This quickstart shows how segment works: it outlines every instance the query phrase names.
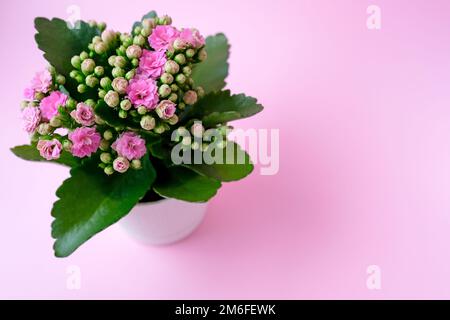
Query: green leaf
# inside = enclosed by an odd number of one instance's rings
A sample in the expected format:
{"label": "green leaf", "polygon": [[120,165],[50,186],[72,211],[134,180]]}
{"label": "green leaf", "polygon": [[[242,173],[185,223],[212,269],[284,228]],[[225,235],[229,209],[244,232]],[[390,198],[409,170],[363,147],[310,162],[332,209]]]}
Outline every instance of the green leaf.
{"label": "green leaf", "polygon": [[[253,170],[253,165],[249,156],[245,151],[241,149],[239,145],[228,140],[227,146],[223,151],[222,164],[216,163],[209,165],[204,163],[200,164],[183,165],[202,175],[217,179],[218,180],[226,182],[234,181],[242,179],[249,175]],[[230,159],[226,160],[228,156]]]}
{"label": "green leaf", "polygon": [[181,120],[184,123],[190,119],[201,119],[205,127],[211,127],[219,124],[223,124],[231,121],[249,117],[254,115],[263,110],[263,106],[257,103],[257,99],[241,94],[232,96],[229,90],[224,91],[209,93],[195,105],[184,113]]}
{"label": "green leaf", "polygon": [[146,155],[143,160],[143,168],[139,170],[130,170],[123,174],[105,175],[102,170],[98,168],[95,161],[89,161],[84,165],[71,170],[71,177],[65,181],[55,194],[60,198],[53,206],[52,215],[55,219],[52,224],[52,237],[56,239],[54,245],[55,255],[59,257],[65,257],[70,255],[82,244],[96,234],[116,222],[127,214],[149,190],[157,174]]}
{"label": "green leaf", "polygon": [[38,46],[44,53],[45,58],[58,72],[66,77],[66,83],[65,87],[71,92],[73,97],[77,98],[79,95],[76,89],[77,84],[75,80],[69,77],[69,72],[74,69],[71,64],[71,59],[74,55],[78,55],[84,50],[86,50],[93,37],[99,34],[98,29],[90,26],[85,22],[79,21],[75,24],[76,28],[69,28],[66,21],[57,18],[49,19],[39,17],[35,19],[35,27],[37,31],[35,38]]}
{"label": "green leaf", "polygon": [[215,179],[200,175],[190,169],[180,166],[169,167],[167,175],[162,178],[158,178],[153,187],[155,192],[164,197],[177,199],[190,202],[206,202],[216,194],[221,185],[220,181]]}
{"label": "green leaf", "polygon": [[81,161],[77,158],[73,156],[68,152],[63,151],[59,159],[49,161],[40,156],[40,154],[36,147],[32,145],[20,145],[10,149],[17,157],[29,161],[34,161],[51,162],[73,167],[80,165]]}
{"label": "green leaf", "polygon": [[143,16],[140,21],[136,21],[133,25],[131,32],[132,33],[136,26],[139,26],[141,22],[145,19],[156,18],[157,16],[157,15],[156,11],[150,11],[150,12]]}
{"label": "green leaf", "polygon": [[198,86],[202,86],[206,93],[222,90],[226,85],[225,80],[228,74],[229,65],[227,61],[229,57],[229,45],[226,36],[223,34],[218,34],[214,36],[210,36],[206,38],[206,48],[208,56],[205,61],[196,65],[193,70],[192,78],[194,79],[194,83]]}

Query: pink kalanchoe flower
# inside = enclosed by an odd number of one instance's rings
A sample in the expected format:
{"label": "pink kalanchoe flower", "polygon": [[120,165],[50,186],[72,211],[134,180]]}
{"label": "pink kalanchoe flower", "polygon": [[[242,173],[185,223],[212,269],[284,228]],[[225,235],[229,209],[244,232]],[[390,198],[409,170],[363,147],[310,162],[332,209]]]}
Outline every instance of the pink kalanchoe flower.
{"label": "pink kalanchoe flower", "polygon": [[197,29],[191,28],[192,29],[186,28],[188,29],[183,29],[180,34],[180,38],[195,48],[199,48],[205,45],[205,40],[203,36],[201,35]]}
{"label": "pink kalanchoe flower", "polygon": [[41,156],[47,160],[54,160],[59,158],[62,151],[62,145],[57,139],[53,139],[51,140],[39,140],[38,145],[37,143],[37,148],[39,151]]}
{"label": "pink kalanchoe flower", "polygon": [[125,158],[129,160],[129,161],[142,158],[146,154],[146,149],[145,140],[138,135],[132,132],[126,132],[122,133],[112,145],[112,149],[116,151],[120,156]]}
{"label": "pink kalanchoe flower", "polygon": [[168,49],[172,45],[174,40],[179,36],[180,32],[172,26],[168,25],[163,25],[161,26],[157,26],[153,31],[148,40],[151,47],[155,50],[160,51],[160,50],[164,51]]}
{"label": "pink kalanchoe flower", "polygon": [[79,128],[76,128],[73,132],[69,133],[69,139],[72,143],[71,151],[74,156],[82,158],[83,157],[90,156],[91,154],[96,152],[99,147],[101,139],[100,135],[95,128],[89,127],[83,127]]}
{"label": "pink kalanchoe flower", "polygon": [[42,99],[41,103],[40,104],[41,115],[44,120],[48,121],[58,114],[58,107],[62,105],[62,107],[66,103],[68,96],[58,91],[53,91],[50,95]]}
{"label": "pink kalanchoe flower", "polygon": [[114,170],[120,173],[124,173],[129,169],[130,165],[129,161],[126,158],[122,157],[117,157],[113,162],[113,166]]}
{"label": "pink kalanchoe flower", "polygon": [[172,118],[176,111],[176,104],[169,100],[164,100],[160,102],[156,108],[156,111],[159,117],[166,120]]}
{"label": "pink kalanchoe flower", "polygon": [[78,123],[84,126],[91,126],[95,124],[95,115],[94,111],[92,107],[83,103],[78,103],[76,109],[71,112],[70,114],[73,119]]}
{"label": "pink kalanchoe flower", "polygon": [[48,92],[52,82],[52,77],[49,71],[46,69],[36,73],[31,82],[31,87],[30,87],[34,92],[38,92],[47,93]]}
{"label": "pink kalanchoe flower", "polygon": [[39,108],[30,106],[25,108],[24,108],[22,112],[23,128],[27,133],[33,133],[36,129],[40,122],[41,118],[41,112]]}
{"label": "pink kalanchoe flower", "polygon": [[24,91],[23,95],[25,99],[30,100],[34,100],[35,98],[35,93],[34,89],[30,88],[32,87],[28,87],[24,89]]}
{"label": "pink kalanchoe flower", "polygon": [[133,78],[129,83],[127,90],[128,97],[135,107],[144,106],[148,109],[154,109],[158,103],[159,99],[157,91],[157,85],[154,79],[147,78],[149,79],[141,78]]}
{"label": "pink kalanchoe flower", "polygon": [[144,49],[141,57],[139,62],[139,66],[137,70],[137,73],[139,77],[143,76],[148,78],[157,79],[163,74],[164,70],[164,66],[167,61],[166,54],[162,51],[152,51]]}

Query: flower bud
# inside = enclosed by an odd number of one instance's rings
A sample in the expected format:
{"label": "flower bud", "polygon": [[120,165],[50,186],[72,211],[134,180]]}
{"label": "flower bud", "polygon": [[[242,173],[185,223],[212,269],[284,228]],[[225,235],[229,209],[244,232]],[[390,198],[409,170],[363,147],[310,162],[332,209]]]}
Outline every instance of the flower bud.
{"label": "flower bud", "polygon": [[145,37],[140,34],[138,35],[136,35],[133,39],[133,44],[141,46],[145,46],[144,45],[146,41]]}
{"label": "flower bud", "polygon": [[142,26],[136,26],[133,31],[134,36],[135,35],[139,35],[142,29]]}
{"label": "flower bud", "polygon": [[114,170],[112,166],[108,166],[104,168],[104,173],[108,175],[108,176],[113,174],[114,172]]}
{"label": "flower bud", "polygon": [[93,99],[86,99],[84,103],[89,106],[93,108],[95,107],[96,103]]}
{"label": "flower bud", "polygon": [[131,63],[133,67],[138,67],[139,65],[139,60],[136,58],[135,58],[131,60]]}
{"label": "flower bud", "polygon": [[52,131],[52,129],[49,123],[42,123],[38,126],[37,131],[40,135],[46,135],[51,133]]}
{"label": "flower bud", "polygon": [[142,28],[140,35],[144,36],[142,37],[148,37],[151,33],[153,31],[147,28]]}
{"label": "flower bud", "polygon": [[97,115],[95,115],[94,118],[95,123],[99,125],[104,125],[105,123],[105,122],[102,118]]}
{"label": "flower bud", "polygon": [[129,113],[133,118],[134,116],[134,118],[139,116],[139,114],[136,109],[133,109],[129,111]]}
{"label": "flower bud", "polygon": [[208,55],[207,56],[207,52],[205,48],[202,48],[198,53],[198,57],[199,61],[204,61],[206,60]]}
{"label": "flower bud", "polygon": [[89,54],[86,52],[84,51],[80,53],[80,57],[81,61],[83,61],[88,58],[89,58]]}
{"label": "flower bud", "polygon": [[187,58],[193,58],[195,56],[196,52],[194,49],[190,48],[191,49],[187,49],[185,53]]}
{"label": "flower bud", "polygon": [[186,58],[184,54],[180,53],[176,55],[174,59],[176,63],[177,62],[180,65],[184,65],[186,62]]}
{"label": "flower bud", "polygon": [[140,160],[136,159],[135,159],[131,161],[131,168],[137,170],[141,169],[142,168],[142,164]]}
{"label": "flower bud", "polygon": [[109,91],[108,91],[104,98],[105,101],[107,105],[111,107],[115,107],[118,106],[119,102],[119,96],[117,92],[111,90]]}
{"label": "flower bud", "polygon": [[98,91],[98,96],[100,99],[104,99],[104,96],[105,98],[107,92],[104,90],[102,89]]}
{"label": "flower bud", "polygon": [[94,36],[92,39],[92,43],[95,44],[101,42],[102,40],[100,36]]}
{"label": "flower bud", "polygon": [[95,66],[94,73],[97,77],[102,77],[104,74],[104,68],[101,66],[97,66],[96,68]]}
{"label": "flower bud", "polygon": [[114,67],[112,70],[112,75],[114,78],[118,77],[122,77],[125,75],[125,71],[122,68],[118,67]]}
{"label": "flower bud", "polygon": [[123,119],[126,119],[128,115],[127,111],[126,111],[122,109],[120,109],[119,112],[119,117]]}
{"label": "flower bud", "polygon": [[105,89],[110,89],[111,87],[112,82],[110,78],[106,77],[105,77],[100,80],[100,86]]}
{"label": "flower bud", "polygon": [[103,163],[107,164],[111,163],[112,159],[112,157],[110,153],[104,153],[106,152],[102,153],[101,152],[100,159]]}
{"label": "flower bud", "polygon": [[125,58],[121,56],[117,56],[114,62],[114,66],[120,68],[124,68],[127,64],[127,62]]}
{"label": "flower bud", "polygon": [[161,85],[158,91],[160,97],[164,98],[168,97],[171,93],[170,85],[164,84],[162,85]]}
{"label": "flower bud", "polygon": [[120,173],[122,173],[126,172],[129,168],[130,164],[128,160],[126,158],[122,157],[117,157],[113,162],[113,166],[114,170]]}
{"label": "flower bud", "polygon": [[108,141],[109,140],[111,140],[113,138],[113,134],[110,130],[106,130],[103,134],[104,139]]}
{"label": "flower bud", "polygon": [[97,23],[97,27],[100,31],[104,31],[106,28],[106,23],[104,22],[99,22]]}
{"label": "flower bud", "polygon": [[185,109],[186,105],[184,102],[180,102],[178,105],[178,108],[181,110]]}
{"label": "flower bud", "polygon": [[97,26],[97,22],[94,20],[89,20],[88,23],[91,28],[95,28]]}
{"label": "flower bud", "polygon": [[154,29],[157,25],[157,21],[155,19],[151,18],[147,18],[142,21],[142,27],[145,28],[150,29]]}
{"label": "flower bud", "polygon": [[97,85],[98,87],[99,81],[94,75],[88,75],[86,78],[85,83],[86,81],[86,85],[92,88],[96,87]]}
{"label": "flower bud", "polygon": [[126,50],[126,55],[129,59],[140,58],[140,57],[142,54],[142,50],[140,46],[136,45],[130,45]]}
{"label": "flower bud", "polygon": [[72,142],[70,140],[66,139],[65,139],[62,144],[64,150],[68,152],[70,152],[72,148]]}
{"label": "flower bud", "polygon": [[175,49],[171,46],[166,50],[166,56],[168,59],[172,59],[175,53]]}
{"label": "flower bud", "polygon": [[174,75],[178,73],[180,68],[179,69],[179,65],[176,62],[172,60],[168,60],[165,65],[164,67],[166,72],[167,72]]}
{"label": "flower bud", "polygon": [[154,128],[154,132],[158,134],[160,134],[164,133],[166,129],[165,130],[165,126],[161,123],[159,125]]}
{"label": "flower bud", "polygon": [[56,77],[56,83],[60,85],[64,85],[66,81],[65,77],[62,75],[58,74]]}
{"label": "flower bud", "polygon": [[169,87],[171,87],[172,92],[177,92],[179,89],[178,85],[174,84],[173,84]]}
{"label": "flower bud", "polygon": [[123,45],[120,46],[120,47],[116,49],[117,56],[118,55],[124,57],[126,56],[126,47]]}
{"label": "flower bud", "polygon": [[195,91],[191,90],[190,90],[186,92],[183,97],[183,101],[188,105],[192,105],[196,103],[198,98],[197,97],[197,93]]}
{"label": "flower bud", "polygon": [[57,128],[61,126],[61,121],[59,117],[60,116],[54,116],[50,121],[49,123],[52,127]]}
{"label": "flower bud", "polygon": [[95,65],[95,64],[94,60],[90,59],[87,59],[83,61],[81,65],[81,71],[86,75],[90,74],[94,71]]}
{"label": "flower bud", "polygon": [[188,66],[184,66],[182,70],[184,75],[187,77],[190,77],[192,73],[192,68]]}
{"label": "flower bud", "polygon": [[125,94],[128,86],[128,82],[125,78],[121,77],[117,77],[119,78],[115,78],[112,82],[112,86],[114,90],[120,94]]}
{"label": "flower bud", "polygon": [[171,93],[171,94],[168,99],[169,100],[175,103],[176,103],[178,99],[178,95],[174,93]]}
{"label": "flower bud", "polygon": [[205,92],[203,88],[204,87],[200,87],[200,86],[195,89],[197,93],[198,97],[199,97],[201,98],[205,96]]}
{"label": "flower bud", "polygon": [[108,150],[110,146],[110,142],[104,139],[102,139],[100,143],[100,147],[99,145],[100,150],[105,151],[107,151]]}
{"label": "flower bud", "polygon": [[127,111],[131,109],[132,105],[131,101],[127,99],[120,101],[120,105],[121,109]]}
{"label": "flower bud", "polygon": [[94,46],[94,50],[97,54],[101,55],[105,53],[108,49],[108,47],[106,43],[102,42],[96,42]]}
{"label": "flower bud", "polygon": [[45,94],[41,92],[37,92],[34,94],[34,98],[35,100],[39,100],[39,101],[43,99],[44,97],[45,99]]}
{"label": "flower bud", "polygon": [[179,119],[177,115],[173,115],[168,121],[168,122],[170,125],[174,125],[178,123]]}
{"label": "flower bud", "polygon": [[166,15],[163,16],[158,18],[158,24],[161,25],[171,25],[172,23],[172,18],[170,16]]}
{"label": "flower bud", "polygon": [[135,69],[131,69],[133,70],[128,71],[125,76],[125,78],[129,81],[134,78],[135,74],[136,74],[136,70]]}
{"label": "flower bud", "polygon": [[175,79],[176,79],[176,81],[177,83],[182,85],[183,84],[186,82],[187,78],[184,74],[178,74]]}
{"label": "flower bud", "polygon": [[186,41],[181,38],[177,38],[174,42],[173,44],[173,48],[178,51],[184,50],[187,46],[188,45]]}
{"label": "flower bud", "polygon": [[163,84],[171,84],[174,80],[174,78],[172,74],[166,72],[162,74],[160,79]]}
{"label": "flower bud", "polygon": [[117,35],[116,32],[115,32],[111,30],[106,30],[102,32],[101,37],[104,42],[108,45],[112,43],[116,38]]}
{"label": "flower bud", "polygon": [[73,56],[71,59],[71,63],[74,68],[79,69],[81,68],[81,61],[82,63],[80,56]]}
{"label": "flower bud", "polygon": [[137,110],[138,114],[143,115],[145,115],[147,112],[148,111],[146,107],[144,106],[139,106]]}
{"label": "flower bud", "polygon": [[68,98],[66,102],[66,107],[70,110],[75,108],[77,103],[73,98]]}
{"label": "flower bud", "polygon": [[77,87],[77,91],[80,93],[85,93],[87,90],[87,86],[84,84],[79,84]]}
{"label": "flower bud", "polygon": [[108,64],[113,67],[115,66],[115,61],[117,57],[116,55],[113,55],[109,57],[108,60]]}
{"label": "flower bud", "polygon": [[154,129],[155,127],[155,118],[149,115],[146,115],[141,118],[140,124],[142,128],[143,129],[148,131]]}

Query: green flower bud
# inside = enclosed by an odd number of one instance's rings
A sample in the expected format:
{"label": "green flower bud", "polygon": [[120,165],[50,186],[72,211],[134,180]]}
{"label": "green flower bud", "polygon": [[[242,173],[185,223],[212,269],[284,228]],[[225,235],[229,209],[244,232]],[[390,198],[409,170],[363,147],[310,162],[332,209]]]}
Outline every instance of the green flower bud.
{"label": "green flower bud", "polygon": [[120,94],[125,94],[128,86],[128,82],[125,78],[121,77],[116,77],[112,82],[112,86],[114,90]]}
{"label": "green flower bud", "polygon": [[99,22],[97,23],[97,27],[100,31],[104,31],[106,28],[106,23],[104,22]]}
{"label": "green flower bud", "polygon": [[35,100],[39,100],[39,101],[43,99],[44,97],[45,99],[45,94],[41,92],[36,92],[34,95]]}
{"label": "green flower bud", "polygon": [[80,93],[85,93],[87,90],[87,86],[84,84],[79,84],[77,87],[77,91]]}
{"label": "green flower bud", "polygon": [[186,105],[184,102],[180,102],[178,105],[178,108],[181,110],[185,109]]}
{"label": "green flower bud", "polygon": [[117,56],[114,62],[114,66],[120,68],[124,68],[127,64],[127,62],[125,58],[121,56]]}
{"label": "green flower bud", "polygon": [[71,63],[74,68],[79,69],[81,68],[81,61],[82,63],[80,56],[73,56],[71,59]]}
{"label": "green flower bud", "polygon": [[140,46],[136,45],[130,45],[126,50],[126,55],[129,59],[140,58],[142,54],[142,50]]}
{"label": "green flower bud", "polygon": [[157,25],[157,21],[155,19],[151,18],[147,18],[142,21],[142,27],[143,29],[147,29],[151,30],[155,28]]}
{"label": "green flower bud", "polygon": [[70,77],[74,79],[76,78],[76,76],[80,73],[76,70],[72,70],[69,74]]}
{"label": "green flower bud", "polygon": [[102,118],[97,115],[95,115],[94,118],[95,123],[99,125],[104,125],[105,123],[105,122]]}
{"label": "green flower bud", "polygon": [[160,80],[161,78],[161,82],[165,84],[171,84],[174,80],[174,78],[172,74],[166,72],[162,74]]}
{"label": "green flower bud", "polygon": [[125,76],[125,77],[128,81],[132,79],[135,75],[136,71],[137,70],[133,69],[129,71],[128,71]]}
{"label": "green flower bud", "polygon": [[89,54],[87,52],[83,51],[84,52],[81,52],[80,56],[81,62],[88,58],[89,58]]}
{"label": "green flower bud", "polygon": [[184,66],[182,70],[184,75],[187,77],[190,77],[192,73],[192,68],[188,66]]}
{"label": "green flower bud", "polygon": [[174,42],[173,44],[173,48],[178,51],[180,51],[186,49],[187,45],[188,45],[186,41],[181,38],[177,38]]}
{"label": "green flower bud", "polygon": [[66,81],[66,80],[64,76],[59,74],[59,75],[56,76],[56,83],[60,85],[64,85]]}
{"label": "green flower bud", "polygon": [[91,42],[89,45],[88,43],[88,48],[90,51],[94,51],[94,46]]}
{"label": "green flower bud", "polygon": [[136,109],[133,109],[129,111],[129,114],[133,117],[138,117],[139,115],[139,114]]}
{"label": "green flower bud", "polygon": [[175,103],[176,103],[178,99],[178,95],[174,93],[171,93],[171,94],[168,99],[169,100]]}
{"label": "green flower bud", "polygon": [[113,134],[110,130],[106,130],[103,134],[104,139],[108,141],[112,139],[113,138]]}
{"label": "green flower bud", "polygon": [[142,27],[140,26],[136,26],[133,31],[134,36],[135,35],[139,35],[142,29]]}
{"label": "green flower bud", "polygon": [[192,105],[196,103],[198,99],[196,91],[190,90],[186,92],[183,97],[183,101],[188,105]]}
{"label": "green flower bud", "polygon": [[158,92],[160,96],[160,97],[164,98],[168,97],[171,93],[170,85],[164,84],[160,86]]}
{"label": "green flower bud", "polygon": [[161,122],[159,125],[154,128],[154,132],[158,134],[161,134],[165,132],[166,131],[165,127]]}
{"label": "green flower bud", "polygon": [[97,54],[101,55],[105,53],[108,49],[108,46],[103,42],[96,42],[94,46],[94,50]]}
{"label": "green flower bud", "polygon": [[180,89],[179,88],[176,84],[172,84],[171,87],[172,92],[176,92]]}
{"label": "green flower bud", "polygon": [[142,128],[143,129],[148,131],[154,129],[155,127],[155,118],[149,115],[146,115],[141,118],[140,124]]}
{"label": "green flower bud", "polygon": [[114,170],[112,166],[108,166],[104,168],[104,173],[109,176],[113,174],[114,174]]}
{"label": "green flower bud", "polygon": [[111,90],[109,91],[108,91],[104,98],[105,101],[107,105],[113,108],[117,106],[118,106],[120,100],[119,98],[119,94],[116,92]]}
{"label": "green flower bud", "polygon": [[186,62],[186,58],[184,54],[180,53],[176,55],[174,59],[176,63],[177,62],[180,65],[184,65]]}
{"label": "green flower bud", "polygon": [[96,103],[93,99],[88,99],[83,102],[87,105],[92,107],[93,108],[95,107]]}
{"label": "green flower bud", "polygon": [[173,115],[167,122],[171,125],[174,125],[178,123],[179,119],[177,115]]}
{"label": "green flower bud", "polygon": [[54,116],[50,121],[49,123],[52,127],[57,128],[61,126],[61,121],[59,117],[60,116]]}
{"label": "green flower bud", "polygon": [[81,67],[81,71],[86,75],[90,74],[94,71],[95,65],[95,63],[93,59],[86,59],[82,62]]}
{"label": "green flower bud", "polygon": [[104,30],[101,35],[101,39],[108,45],[115,41],[117,37],[117,33],[111,30]]}
{"label": "green flower bud", "polygon": [[118,67],[114,67],[111,72],[113,77],[115,78],[119,77],[123,77],[125,75],[125,71],[122,68]]}
{"label": "green flower bud", "polygon": [[91,28],[95,28],[97,26],[97,22],[94,20],[89,20],[88,23]]}
{"label": "green flower bud", "polygon": [[122,109],[120,109],[119,112],[119,117],[123,119],[127,118],[128,114],[127,111],[126,111]]}
{"label": "green flower bud", "polygon": [[126,47],[122,45],[120,47],[116,49],[116,52],[119,56],[124,57],[126,56]]}
{"label": "green flower bud", "polygon": [[168,59],[172,59],[175,54],[175,49],[173,47],[169,47],[166,51],[166,56]]}
{"label": "green flower bud", "polygon": [[141,46],[145,46],[144,45],[146,41],[145,37],[140,34],[138,35],[136,35],[133,39],[133,44]]}
{"label": "green flower bud", "polygon": [[86,78],[86,85],[92,88],[96,87],[97,85],[98,87],[99,81],[94,75],[88,75]]}
{"label": "green flower bud", "polygon": [[72,98],[68,98],[68,100],[66,102],[66,107],[71,110],[71,109],[75,109],[76,107],[77,102]]}
{"label": "green flower bud", "polygon": [[75,81],[76,79],[77,83],[81,83],[80,84],[85,82],[85,79],[83,75],[79,74],[75,77]]}
{"label": "green flower bud", "polygon": [[131,101],[127,99],[120,101],[120,105],[121,109],[127,111],[131,109],[132,105]]}
{"label": "green flower bud", "polygon": [[99,145],[100,150],[105,151],[109,150],[110,146],[110,142],[104,139],[102,139],[100,143],[100,147]]}
{"label": "green flower bud", "polygon": [[66,139],[65,139],[62,144],[64,150],[68,152],[70,152],[72,148],[72,144],[70,140]]}
{"label": "green flower bud", "polygon": [[101,66],[97,66],[96,68],[95,66],[94,73],[97,77],[102,77],[104,74],[104,68]]}
{"label": "green flower bud", "polygon": [[201,98],[205,96],[205,92],[203,88],[204,87],[200,87],[200,86],[195,89],[199,98]]}
{"label": "green flower bud", "polygon": [[142,28],[140,35],[142,35],[144,37],[148,37],[151,33],[152,30],[151,30],[147,28]]}
{"label": "green flower bud", "polygon": [[131,168],[137,170],[141,169],[142,168],[142,164],[140,160],[136,159],[135,159],[131,161]]}
{"label": "green flower bud", "polygon": [[195,56],[196,52],[194,49],[190,48],[191,49],[187,49],[185,53],[187,58],[193,58]]}
{"label": "green flower bud", "polygon": [[100,159],[103,163],[108,164],[112,162],[112,155],[109,153],[101,153],[100,158]]}
{"label": "green flower bud", "polygon": [[158,18],[158,24],[163,25],[168,25],[172,24],[172,18],[170,16],[166,15],[163,16]]}
{"label": "green flower bud", "polygon": [[176,62],[172,60],[168,60],[165,65],[164,67],[165,71],[173,75],[178,73],[180,68],[179,66]]}
{"label": "green flower bud", "polygon": [[42,123],[38,126],[37,131],[40,135],[47,135],[51,133],[53,129],[52,128],[49,123]]}
{"label": "green flower bud", "polygon": [[102,99],[104,99],[105,95],[106,97],[107,92],[105,90],[101,89],[100,89],[98,93],[98,97]]}
{"label": "green flower bud", "polygon": [[102,40],[100,36],[94,36],[92,40],[92,43],[95,44],[101,42]]}
{"label": "green flower bud", "polygon": [[177,80],[175,81],[179,84],[184,84],[186,82],[187,78],[184,74],[178,74],[175,79]]}
{"label": "green flower bud", "polygon": [[132,59],[131,63],[133,67],[138,67],[139,65],[139,60],[137,58],[133,58],[135,59]]}
{"label": "green flower bud", "polygon": [[148,111],[146,107],[144,106],[139,106],[137,110],[138,114],[143,115],[145,115],[147,112]]}
{"label": "green flower bud", "polygon": [[100,86],[105,89],[110,89],[111,87],[112,82],[110,78],[106,77],[105,77],[100,80]]}
{"label": "green flower bud", "polygon": [[113,67],[115,66],[115,61],[117,57],[116,55],[113,55],[109,57],[108,60],[108,64]]}
{"label": "green flower bud", "polygon": [[198,53],[198,57],[199,61],[205,61],[207,58],[207,52],[205,48],[202,48]]}

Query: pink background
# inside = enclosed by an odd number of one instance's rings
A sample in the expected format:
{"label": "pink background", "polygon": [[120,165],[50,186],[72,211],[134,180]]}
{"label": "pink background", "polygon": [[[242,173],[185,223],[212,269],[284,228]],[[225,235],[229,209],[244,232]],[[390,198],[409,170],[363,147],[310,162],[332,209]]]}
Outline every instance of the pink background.
{"label": "pink background", "polygon": [[[450,113],[450,2],[446,0],[420,1],[405,0],[215,1],[123,1],[123,6],[111,1],[2,1],[0,5],[2,117],[0,137],[1,147],[0,298],[147,298],[151,299],[244,298],[357,298],[450,298]],[[232,47],[229,89],[259,98],[266,108],[261,115],[235,124],[244,128],[279,128],[281,137],[280,170],[276,176],[261,176],[258,170],[248,179],[225,186],[210,205],[206,220],[193,235],[182,243],[162,248],[143,247],[128,239],[120,227],[114,226],[98,235],[67,259],[54,259],[50,234],[50,211],[56,189],[69,172],[63,167],[23,162],[9,152],[8,147],[27,142],[27,136],[20,130],[19,107],[22,90],[34,72],[46,65],[34,42],[33,17],[40,16],[66,18],[69,3],[81,6],[82,18],[108,21],[115,30],[128,30],[132,22],[151,9],[171,14],[178,26],[197,26],[205,35],[223,31],[229,37]],[[372,32],[366,28],[366,9],[369,4],[380,5],[382,12],[382,30]],[[366,267],[373,264],[381,266],[382,290],[368,290],[366,286]],[[80,290],[67,290],[66,285],[66,268],[72,265],[80,266],[82,275]]]}

